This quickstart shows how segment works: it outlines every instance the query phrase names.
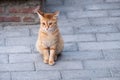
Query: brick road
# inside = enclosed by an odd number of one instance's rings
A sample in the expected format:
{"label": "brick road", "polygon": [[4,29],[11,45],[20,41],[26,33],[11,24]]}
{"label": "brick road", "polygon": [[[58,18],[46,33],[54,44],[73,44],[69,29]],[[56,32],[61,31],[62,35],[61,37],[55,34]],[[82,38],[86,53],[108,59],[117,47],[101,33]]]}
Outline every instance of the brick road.
{"label": "brick road", "polygon": [[54,2],[51,2],[48,0],[47,5],[49,10],[60,10],[61,12],[59,19],[59,27],[64,39],[65,43],[65,47],[62,55],[54,66],[50,66],[43,63],[41,58],[37,51],[36,52],[35,44],[39,27],[39,25],[28,25],[12,26],[8,25],[4,26],[0,26],[0,80],[120,80],[120,0],[66,0],[62,1],[58,0],[50,0]]}

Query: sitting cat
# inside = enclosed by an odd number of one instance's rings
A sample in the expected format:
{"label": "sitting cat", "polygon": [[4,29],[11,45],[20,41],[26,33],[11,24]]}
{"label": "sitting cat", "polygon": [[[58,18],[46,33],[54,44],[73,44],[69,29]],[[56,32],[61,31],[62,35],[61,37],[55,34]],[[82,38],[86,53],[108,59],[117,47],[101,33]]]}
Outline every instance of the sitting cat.
{"label": "sitting cat", "polygon": [[57,61],[58,53],[59,55],[62,51],[64,46],[64,43],[62,37],[58,28],[58,24],[57,23],[58,19],[59,11],[57,11],[53,13],[44,13],[37,8],[35,12],[37,13],[40,19],[40,28],[38,34],[38,38],[36,43],[36,47],[40,54],[41,53],[43,57],[43,62],[50,65],[54,65],[55,61],[56,59]]}

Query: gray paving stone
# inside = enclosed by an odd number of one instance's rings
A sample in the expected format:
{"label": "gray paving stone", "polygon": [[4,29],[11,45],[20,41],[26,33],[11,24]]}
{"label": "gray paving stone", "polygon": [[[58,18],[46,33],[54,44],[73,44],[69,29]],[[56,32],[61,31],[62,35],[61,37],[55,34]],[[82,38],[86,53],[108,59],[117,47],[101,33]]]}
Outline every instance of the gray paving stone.
{"label": "gray paving stone", "polygon": [[3,43],[5,43],[4,40],[5,39],[0,39],[0,46],[6,45]]}
{"label": "gray paving stone", "polygon": [[75,5],[79,6],[81,4],[88,4],[99,3],[103,3],[104,0],[91,0],[87,1],[89,0],[83,0],[85,1],[81,0],[77,1],[79,0],[65,0],[64,4],[67,6],[71,6],[71,5],[75,6]]}
{"label": "gray paving stone", "polygon": [[35,27],[33,28],[34,27],[30,28],[31,32],[31,35],[34,36],[38,35],[39,29],[41,27]]}
{"label": "gray paving stone", "polygon": [[107,10],[112,9],[120,9],[120,4],[118,3],[103,3],[105,4],[101,3],[103,4],[88,4],[85,6],[86,10],[104,10],[109,9]]}
{"label": "gray paving stone", "polygon": [[[61,15],[58,16],[58,23],[59,23],[59,21],[64,21],[69,19],[67,19],[67,16],[66,16],[65,12],[61,12]],[[64,13],[62,14],[62,13]],[[64,15],[63,14],[64,14]]]}
{"label": "gray paving stone", "polygon": [[109,10],[108,13],[110,16],[120,16],[120,10]]}
{"label": "gray paving stone", "polygon": [[[66,16],[66,12],[63,12],[59,11],[58,22],[58,23],[63,20],[65,21],[68,20],[69,21]],[[54,10],[53,12],[55,12]],[[56,11],[57,11],[57,10],[56,9]]]}
{"label": "gray paving stone", "polygon": [[92,18],[90,19],[90,23],[94,25],[107,24],[119,24],[120,18],[118,17],[101,17],[99,18]]}
{"label": "gray paving stone", "polygon": [[107,2],[120,2],[120,0],[104,0]]}
{"label": "gray paving stone", "polygon": [[4,26],[4,30],[9,30],[7,31],[12,30],[14,30],[19,29],[17,30],[22,29],[28,29],[28,25],[16,25],[18,26],[14,25],[13,26],[11,25],[7,25],[9,26]]}
{"label": "gray paving stone", "polygon": [[55,79],[60,79],[60,73],[57,71],[36,71],[34,72],[12,72],[12,80],[45,80],[43,79],[48,80],[46,79],[51,80],[55,80],[53,79],[57,80]]}
{"label": "gray paving stone", "polygon": [[69,25],[67,25],[64,27],[65,26],[61,27],[63,26],[59,27],[59,29],[61,34],[74,34],[73,29],[73,27]]}
{"label": "gray paving stone", "polygon": [[79,19],[71,19],[69,23],[70,24],[72,24],[70,25],[75,27],[78,26],[89,25],[89,21],[88,18],[83,18]]}
{"label": "gray paving stone", "polygon": [[5,35],[4,32],[5,31],[0,31],[0,38],[1,40],[7,37]]}
{"label": "gray paving stone", "polygon": [[6,54],[13,53],[30,53],[31,51],[30,47],[24,46],[3,46],[5,47],[0,47],[0,54],[5,54],[8,53]]}
{"label": "gray paving stone", "polygon": [[[99,70],[95,69],[97,70],[72,70],[64,71],[60,72],[62,73],[62,78],[65,79],[75,79],[79,78],[77,79],[82,78],[92,78],[95,77],[93,78],[100,77],[109,77],[110,76],[110,72],[107,70],[101,70],[103,69]],[[68,76],[69,76],[69,77],[68,78]]]}
{"label": "gray paving stone", "polygon": [[62,5],[63,4],[63,0],[57,0],[59,1],[53,0],[49,1],[46,1],[46,4],[49,5]]}
{"label": "gray paving stone", "polygon": [[0,64],[8,63],[8,55],[0,55]]}
{"label": "gray paving stone", "polygon": [[120,42],[118,41],[113,41],[109,42],[87,42],[81,43],[83,42],[79,43],[79,50],[99,50],[104,49],[102,50],[111,49],[116,49],[120,48]]}
{"label": "gray paving stone", "polygon": [[40,79],[43,80],[62,80],[60,79]]}
{"label": "gray paving stone", "polygon": [[9,63],[20,63],[29,62],[33,62],[39,60],[40,55],[38,54],[10,54],[9,57]]}
{"label": "gray paving stone", "polygon": [[34,25],[25,25],[30,29],[35,28],[39,28],[40,26],[40,24],[36,24]]}
{"label": "gray paving stone", "polygon": [[[90,80],[90,78],[80,78],[78,79],[73,79],[76,80]],[[74,80],[72,79],[60,79],[63,80]]]}
{"label": "gray paving stone", "polygon": [[119,31],[116,27],[108,25],[100,25],[98,26],[78,26],[74,27],[75,34],[76,33],[100,33],[113,32],[119,32]]}
{"label": "gray paving stone", "polygon": [[34,69],[34,64],[30,63],[17,63],[15,64],[0,64],[0,71],[33,71]]}
{"label": "gray paving stone", "polygon": [[72,42],[85,41],[96,41],[95,35],[93,34],[80,34],[78,35],[64,35],[63,38],[64,42]]}
{"label": "gray paving stone", "polygon": [[0,26],[0,31],[4,29],[2,28],[4,27]]}
{"label": "gray paving stone", "polygon": [[64,46],[64,50],[62,51],[77,51],[78,49],[78,47],[76,43],[65,43]]}
{"label": "gray paving stone", "polygon": [[120,60],[120,50],[118,49],[114,49],[116,50],[103,50],[103,53],[105,57],[105,59],[110,60]]}
{"label": "gray paving stone", "polygon": [[107,78],[94,78],[90,80],[120,80],[120,78],[117,78],[109,77]]}
{"label": "gray paving stone", "polygon": [[38,35],[39,27],[40,29],[40,24],[38,25],[29,25],[28,27],[30,31],[30,35],[34,36]]}
{"label": "gray paving stone", "polygon": [[[64,3],[64,5],[68,6],[72,5],[73,6],[78,6],[76,5],[80,4],[80,1],[76,0],[72,1],[74,0],[65,0]],[[80,6],[81,5],[79,5],[79,6]]]}
{"label": "gray paving stone", "polygon": [[112,68],[111,71],[113,77],[120,77],[120,67],[116,68]]}
{"label": "gray paving stone", "polygon": [[3,32],[5,37],[18,37],[29,36],[29,30],[27,29],[14,29],[16,30],[10,29],[12,30],[4,30]]}
{"label": "gray paving stone", "polygon": [[8,72],[0,72],[0,80],[11,80],[10,75],[10,73]]}
{"label": "gray paving stone", "polygon": [[[36,62],[35,65],[37,71],[40,70],[62,70],[75,69],[83,69],[83,67],[81,61],[57,61],[55,65],[51,67],[50,65],[47,65],[42,62]],[[74,64],[74,68],[73,66]]]}
{"label": "gray paving stone", "polygon": [[37,38],[35,37],[17,37],[13,38],[7,38],[6,41],[6,45],[9,46],[26,46],[31,45],[36,43]]}
{"label": "gray paving stone", "polygon": [[[71,23],[70,22],[71,19],[67,19],[63,20],[58,18],[58,23],[57,21],[58,27],[61,27],[70,26]],[[61,12],[64,14],[65,16],[65,12]],[[71,24],[71,26],[72,26],[72,25]]]}
{"label": "gray paving stone", "polygon": [[120,32],[120,25],[118,23],[117,27],[119,30]]}
{"label": "gray paving stone", "polygon": [[4,38],[3,31],[0,31],[0,37],[1,39]]}
{"label": "gray paving stone", "polygon": [[28,26],[6,26],[8,27],[4,27],[3,35],[6,37],[18,37],[25,36],[29,36],[29,28],[26,27]]}
{"label": "gray paving stone", "polygon": [[116,66],[116,68],[120,66],[120,61],[118,60],[90,60],[92,61],[88,60],[90,61],[84,61],[84,65],[85,69],[102,69],[111,68],[115,68]]}
{"label": "gray paving stone", "polygon": [[62,7],[56,6],[51,6],[53,5],[47,7],[48,13],[49,11],[53,12],[59,10],[60,12],[64,12],[75,11],[83,11],[83,7],[81,6],[75,6],[77,7],[73,6],[75,7],[71,6],[60,6]]}
{"label": "gray paving stone", "polygon": [[120,33],[106,33],[102,34],[96,34],[97,40],[100,41],[109,41],[116,40],[120,40]]}
{"label": "gray paving stone", "polygon": [[96,59],[94,60],[99,59],[103,59],[103,57],[101,51],[81,51],[79,52],[63,52],[60,58],[60,60],[89,60]]}
{"label": "gray paving stone", "polygon": [[68,18],[73,18],[74,19],[88,17],[101,17],[108,16],[107,12],[105,11],[75,11],[73,12],[68,12],[67,14]]}
{"label": "gray paving stone", "polygon": [[38,52],[35,45],[33,46],[32,47],[32,53],[38,53]]}

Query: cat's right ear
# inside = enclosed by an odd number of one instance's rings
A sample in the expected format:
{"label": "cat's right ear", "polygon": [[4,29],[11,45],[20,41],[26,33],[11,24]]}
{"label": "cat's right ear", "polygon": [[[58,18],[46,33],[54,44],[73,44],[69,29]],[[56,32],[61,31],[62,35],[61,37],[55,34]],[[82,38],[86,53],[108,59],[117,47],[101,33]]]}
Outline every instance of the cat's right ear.
{"label": "cat's right ear", "polygon": [[34,13],[37,13],[40,19],[41,18],[42,18],[44,14],[43,12],[39,10],[40,8],[40,6],[38,6],[34,9]]}

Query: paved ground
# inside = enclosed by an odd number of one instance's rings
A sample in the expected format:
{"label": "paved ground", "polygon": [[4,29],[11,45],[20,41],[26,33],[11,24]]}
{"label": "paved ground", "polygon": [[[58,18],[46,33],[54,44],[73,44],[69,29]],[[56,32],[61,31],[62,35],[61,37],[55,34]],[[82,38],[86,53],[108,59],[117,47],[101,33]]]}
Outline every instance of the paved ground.
{"label": "paved ground", "polygon": [[[36,41],[38,29],[39,29],[39,25],[14,26],[0,26],[0,80],[120,80],[120,24],[120,0],[65,0],[64,5],[64,6],[59,7],[61,6],[56,5],[52,6],[49,6],[49,9],[56,10],[61,10],[61,14],[59,20],[59,26],[65,42],[65,47],[62,55],[57,62],[55,66],[49,66],[43,63],[40,56],[36,50],[34,46]],[[62,3],[58,1],[58,4],[62,4]]]}

